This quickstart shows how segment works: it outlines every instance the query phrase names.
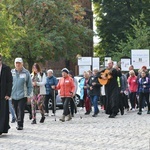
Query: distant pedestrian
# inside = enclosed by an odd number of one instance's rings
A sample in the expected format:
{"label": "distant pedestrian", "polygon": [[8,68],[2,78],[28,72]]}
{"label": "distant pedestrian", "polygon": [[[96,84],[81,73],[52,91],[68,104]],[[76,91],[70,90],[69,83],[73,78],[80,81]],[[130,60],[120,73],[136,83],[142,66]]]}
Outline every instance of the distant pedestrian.
{"label": "distant pedestrian", "polygon": [[136,97],[136,95],[138,87],[137,79],[138,79],[136,75],[135,74],[134,70],[130,70],[129,75],[130,75],[127,81],[128,81],[129,89],[129,95],[131,106],[131,110],[134,111],[135,111]]}
{"label": "distant pedestrian", "polygon": [[150,104],[149,100],[150,86],[150,79],[146,76],[146,72],[144,71],[141,72],[141,77],[138,82],[138,87],[139,101],[139,110],[138,115],[141,115],[142,113],[142,105],[144,100],[146,100],[148,107],[147,115],[148,114],[150,114]]}
{"label": "distant pedestrian", "polygon": [[12,92],[11,96],[15,111],[17,120],[17,130],[23,130],[24,124],[24,114],[25,106],[27,102],[27,100],[31,97],[32,89],[32,84],[30,75],[29,71],[24,68],[23,66],[23,62],[22,58],[16,58],[15,61],[15,67],[16,68],[12,69],[13,83]]}
{"label": "distant pedestrian", "polygon": [[85,103],[85,108],[86,110],[85,115],[89,115],[91,111],[91,104],[89,92],[88,85],[87,85],[89,78],[89,73],[86,71],[84,71],[83,76],[84,77],[80,79],[79,88],[80,86],[80,96],[81,102],[82,100],[84,105]]}
{"label": "distant pedestrian", "polygon": [[[119,70],[117,70],[114,68],[113,67],[114,64],[112,60],[109,60],[108,63],[108,65],[106,69],[108,71],[107,75],[108,73],[110,77],[111,76],[108,80],[108,82],[105,86],[106,98],[106,114],[109,114],[109,118],[115,118],[118,112],[119,97],[119,93],[118,84],[117,77],[121,77],[121,71]],[[105,77],[104,78],[105,80]]]}
{"label": "distant pedestrian", "polygon": [[74,74],[72,70],[69,71],[69,76],[73,78],[74,83],[75,87],[74,94],[73,93],[74,97],[71,99],[70,104],[71,113],[72,117],[74,117],[74,113],[76,113],[77,112],[76,107],[75,101],[75,97],[78,87],[78,83],[76,78],[74,78]]}
{"label": "distant pedestrian", "polygon": [[70,121],[72,119],[69,108],[69,104],[71,100],[74,96],[75,87],[73,79],[68,75],[69,71],[67,68],[64,68],[60,71],[62,71],[62,77],[60,78],[58,83],[56,87],[56,90],[60,90],[60,94],[63,104],[63,114],[61,119],[59,120],[63,122],[65,121],[65,117],[68,116],[67,121]]}
{"label": "distant pedestrian", "polygon": [[98,101],[100,97],[100,88],[101,86],[98,80],[98,74],[99,70],[95,68],[94,70],[93,68],[93,75],[91,76],[90,77],[87,83],[88,89],[89,89],[89,93],[91,101],[94,107],[94,114],[91,116],[96,117],[98,115],[99,111],[98,105]]}
{"label": "distant pedestrian", "polygon": [[4,133],[8,133],[9,127],[10,129],[9,122],[9,102],[8,100],[10,99],[12,88],[12,77],[10,67],[9,67],[2,63],[2,54],[0,54],[0,135]]}
{"label": "distant pedestrian", "polygon": [[[54,115],[56,110],[56,106],[54,106],[54,102],[56,105],[56,96],[58,93],[58,91],[54,91],[55,87],[56,86],[58,82],[56,78],[53,74],[53,70],[51,69],[50,68],[47,72],[46,83],[45,85],[46,89],[45,102],[44,100],[45,104],[45,116],[49,116],[49,110],[48,105],[49,99],[51,99],[52,105],[52,115]],[[55,103],[54,101],[55,99]]]}
{"label": "distant pedestrian", "polygon": [[31,124],[35,124],[37,123],[36,120],[36,110],[37,106],[40,111],[41,115],[40,123],[43,123],[45,119],[44,101],[44,99],[46,94],[46,90],[45,86],[46,82],[46,74],[42,72],[41,73],[41,69],[38,63],[34,63],[33,68],[32,66],[32,71],[31,75],[33,90],[33,97],[31,99],[32,115],[32,120]]}

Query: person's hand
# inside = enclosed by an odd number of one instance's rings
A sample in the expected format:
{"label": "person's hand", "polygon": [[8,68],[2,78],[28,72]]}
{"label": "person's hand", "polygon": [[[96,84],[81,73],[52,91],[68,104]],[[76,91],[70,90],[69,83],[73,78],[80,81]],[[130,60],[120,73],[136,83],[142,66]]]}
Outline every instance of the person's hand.
{"label": "person's hand", "polygon": [[92,84],[93,86],[96,85],[96,82],[93,82]]}
{"label": "person's hand", "polygon": [[5,96],[5,100],[9,100],[11,98],[9,96]]}
{"label": "person's hand", "polygon": [[36,82],[32,82],[32,85],[35,86],[37,85]]}
{"label": "person's hand", "polygon": [[91,90],[94,88],[91,86],[90,89]]}
{"label": "person's hand", "polygon": [[55,89],[55,86],[53,85],[50,87],[53,89]]}
{"label": "person's hand", "polygon": [[84,86],[84,89],[87,89],[87,86]]}

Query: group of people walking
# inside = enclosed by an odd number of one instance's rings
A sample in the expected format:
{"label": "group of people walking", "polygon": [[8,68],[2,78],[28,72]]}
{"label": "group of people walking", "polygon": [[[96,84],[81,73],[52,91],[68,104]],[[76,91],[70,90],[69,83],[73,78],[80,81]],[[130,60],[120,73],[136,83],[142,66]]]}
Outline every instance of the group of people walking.
{"label": "group of people walking", "polygon": [[[9,67],[2,63],[2,56],[0,53],[0,135],[3,133],[7,133],[10,127],[9,124],[9,111],[12,115],[12,123],[16,121],[17,125],[16,130],[23,130],[24,124],[24,113],[25,107],[29,112],[29,118],[32,119],[31,124],[37,124],[36,111],[38,106],[41,116],[40,123],[44,123],[45,117],[49,115],[49,111],[48,107],[49,99],[53,100],[52,101],[52,109],[53,115],[55,115],[56,107],[56,103],[55,99],[59,89],[59,94],[63,103],[63,112],[60,121],[70,121],[74,115],[77,111],[76,105],[74,99],[79,83],[80,91],[80,105],[82,109],[85,105],[85,115],[89,115],[93,110],[93,117],[96,117],[100,111],[98,106],[98,102],[100,98],[101,105],[107,114],[109,114],[109,118],[115,118],[119,111],[123,115],[125,109],[129,110],[128,95],[130,99],[132,112],[134,111],[136,103],[139,110],[138,114],[141,115],[142,113],[142,109],[147,104],[148,108],[147,114],[150,114],[150,105],[149,98],[150,80],[148,75],[145,70],[140,70],[137,76],[133,68],[128,68],[130,69],[128,74],[124,74],[118,66],[114,66],[113,61],[109,61],[107,68],[102,70],[94,69],[92,73],[89,71],[84,71],[83,76],[78,83],[74,76],[73,72],[65,68],[61,69],[62,75],[58,82],[56,78],[53,74],[53,70],[49,69],[46,73],[42,72],[40,67],[38,63],[33,64],[31,75],[30,72],[24,68],[22,58],[16,58],[14,62],[15,68],[11,70]],[[31,108],[27,106],[27,102],[31,102]],[[137,95],[139,95],[139,100],[137,100]],[[91,109],[93,105],[94,110]]]}

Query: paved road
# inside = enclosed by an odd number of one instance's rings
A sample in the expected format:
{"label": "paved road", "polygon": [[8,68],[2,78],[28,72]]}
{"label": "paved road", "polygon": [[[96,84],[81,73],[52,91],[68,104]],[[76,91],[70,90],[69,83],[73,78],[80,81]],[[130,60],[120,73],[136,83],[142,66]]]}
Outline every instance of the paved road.
{"label": "paved road", "polygon": [[[25,115],[25,126],[23,131],[16,130],[16,123],[11,124],[11,128],[8,134],[3,134],[0,138],[0,150],[150,150],[150,115],[146,114],[146,110],[140,117],[135,110],[135,112],[128,112],[125,116],[118,115],[115,119],[111,118],[107,118],[109,117],[101,111],[97,117],[93,118],[91,113],[89,116],[84,116],[85,111],[80,111],[80,115],[76,114],[74,118],[71,121],[63,123],[59,121],[59,117],[61,116],[62,110],[57,110],[56,117],[56,122],[54,117],[51,116],[47,117],[44,124],[38,123],[35,125],[31,125],[31,121],[28,117],[28,114]],[[37,117],[37,123],[40,119],[40,115],[38,112]],[[82,120],[80,117],[81,114]]]}

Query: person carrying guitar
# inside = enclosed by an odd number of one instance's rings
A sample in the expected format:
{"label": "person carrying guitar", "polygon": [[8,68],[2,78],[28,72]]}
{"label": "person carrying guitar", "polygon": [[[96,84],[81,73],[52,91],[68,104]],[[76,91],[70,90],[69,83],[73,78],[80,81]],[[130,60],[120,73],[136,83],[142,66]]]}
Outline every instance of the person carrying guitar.
{"label": "person carrying guitar", "polygon": [[[121,77],[121,71],[118,69],[117,71],[114,67],[113,69],[113,65],[114,65],[112,60],[110,60],[109,62],[108,60],[108,65],[106,69],[109,70],[109,74],[111,75],[111,78],[109,78],[109,82],[105,85],[106,99],[106,114],[109,114],[109,118],[115,118],[115,116],[116,116],[118,112],[118,108],[119,94],[118,86],[117,77]],[[105,77],[104,78],[105,80]]]}

